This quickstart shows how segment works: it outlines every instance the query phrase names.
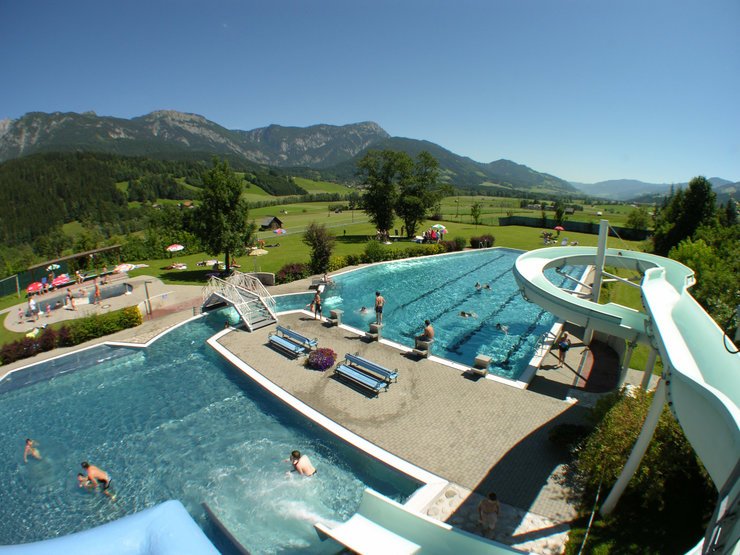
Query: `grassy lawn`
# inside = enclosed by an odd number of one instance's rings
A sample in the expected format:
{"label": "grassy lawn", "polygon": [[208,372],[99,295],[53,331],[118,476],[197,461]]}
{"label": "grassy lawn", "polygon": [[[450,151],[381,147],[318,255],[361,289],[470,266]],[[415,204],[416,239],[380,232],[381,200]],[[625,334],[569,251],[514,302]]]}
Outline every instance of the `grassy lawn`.
{"label": "grassy lawn", "polygon": [[347,194],[353,191],[351,188],[341,184],[323,181],[315,181],[310,179],[299,177],[294,177],[293,179],[296,184],[312,194],[319,193],[334,193]]}

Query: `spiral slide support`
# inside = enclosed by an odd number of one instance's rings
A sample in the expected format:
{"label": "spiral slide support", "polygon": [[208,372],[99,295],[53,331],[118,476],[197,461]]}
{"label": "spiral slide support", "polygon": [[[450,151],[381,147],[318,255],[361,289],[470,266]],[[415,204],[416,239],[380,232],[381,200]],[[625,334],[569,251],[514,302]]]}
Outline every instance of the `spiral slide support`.
{"label": "spiral slide support", "polygon": [[535,250],[523,254],[515,261],[514,274],[523,296],[567,321],[627,340],[650,344],[658,349],[663,361],[668,404],[718,489],[719,499],[705,538],[691,553],[734,553],[740,532],[738,517],[740,485],[740,355],[732,351],[734,347],[720,328],[687,291],[695,282],[693,270],[675,261],[647,253],[607,248],[605,265],[640,271],[644,276],[640,285],[645,313],[615,304],[598,304],[560,289],[545,277],[544,270],[571,265],[586,265],[595,263],[597,249],[589,247],[557,247]]}

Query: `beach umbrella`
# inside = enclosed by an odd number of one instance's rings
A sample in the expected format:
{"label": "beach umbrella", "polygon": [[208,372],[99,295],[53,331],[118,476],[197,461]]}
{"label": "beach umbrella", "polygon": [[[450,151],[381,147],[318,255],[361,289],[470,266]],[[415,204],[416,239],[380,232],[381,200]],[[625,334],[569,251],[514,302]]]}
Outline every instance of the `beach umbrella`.
{"label": "beach umbrella", "polygon": [[51,271],[55,270],[60,269],[60,265],[55,263],[54,263],[47,266],[46,271]]}
{"label": "beach umbrella", "polygon": [[286,234],[287,232],[285,229],[281,228],[276,228],[278,229],[274,229],[273,232],[274,233],[278,235]]}
{"label": "beach umbrella", "polygon": [[32,282],[27,288],[27,293],[36,293],[42,290],[44,285],[40,282]]}
{"label": "beach umbrella", "polygon": [[165,250],[171,253],[173,252],[177,252],[183,250],[184,250],[185,246],[178,244],[173,244],[169,246],[168,245]]}
{"label": "beach umbrella", "polygon": [[254,270],[256,273],[257,269],[257,257],[269,254],[269,251],[265,249],[255,248],[253,248],[248,254],[248,256],[255,257],[254,262]]}
{"label": "beach umbrella", "polygon": [[444,225],[440,224],[435,224],[431,226],[431,228],[436,230],[446,232],[446,228]]}
{"label": "beach umbrella", "polygon": [[564,227],[558,225],[554,227],[554,230],[559,231],[564,231]]}

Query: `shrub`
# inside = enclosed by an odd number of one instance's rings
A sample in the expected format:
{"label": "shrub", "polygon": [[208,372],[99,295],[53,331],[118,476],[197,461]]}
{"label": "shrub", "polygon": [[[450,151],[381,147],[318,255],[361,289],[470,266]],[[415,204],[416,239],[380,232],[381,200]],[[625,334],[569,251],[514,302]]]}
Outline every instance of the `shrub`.
{"label": "shrub", "polygon": [[362,255],[350,254],[346,256],[346,262],[347,266],[353,266],[358,265],[362,263]]}
{"label": "shrub", "polygon": [[456,250],[459,251],[465,250],[464,249],[467,243],[466,239],[463,237],[455,237],[453,240],[457,246]]}
{"label": "shrub", "polygon": [[100,315],[95,315],[71,321],[57,329],[46,328],[35,338],[25,338],[3,345],[0,349],[0,363],[5,364],[33,356],[39,352],[48,351],[58,347],[65,347],[72,346],[126,329],[137,326],[142,323],[142,317],[137,307],[129,307],[121,310]]}
{"label": "shrub", "polygon": [[570,450],[581,442],[591,432],[592,428],[582,425],[565,423],[554,426],[549,432],[548,437],[549,441],[555,445],[566,450]]}
{"label": "shrub", "polygon": [[300,263],[290,263],[283,266],[276,275],[276,283],[279,284],[287,283],[308,277],[309,273],[306,264]]}
{"label": "shrub", "polygon": [[335,255],[330,258],[328,268],[328,272],[334,272],[348,265],[348,257],[343,256],[339,255]]}
{"label": "shrub", "polygon": [[470,243],[472,248],[479,248],[492,247],[495,243],[495,239],[493,235],[489,234],[483,234],[485,235],[470,237]]}
{"label": "shrub", "polygon": [[368,242],[365,247],[363,261],[369,263],[379,262],[387,259],[387,255],[388,249],[385,248],[385,246],[378,242],[373,240]]}
{"label": "shrub", "polygon": [[331,348],[318,348],[310,353],[306,362],[307,366],[313,369],[320,370],[326,370],[332,367],[336,361],[337,355]]}

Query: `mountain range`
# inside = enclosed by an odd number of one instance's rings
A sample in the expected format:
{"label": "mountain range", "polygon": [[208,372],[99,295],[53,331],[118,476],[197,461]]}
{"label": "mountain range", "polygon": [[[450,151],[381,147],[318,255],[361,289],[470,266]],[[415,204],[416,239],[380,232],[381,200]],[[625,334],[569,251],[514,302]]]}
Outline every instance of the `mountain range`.
{"label": "mountain range", "polygon": [[[613,200],[651,203],[669,194],[671,190],[680,188],[684,189],[688,188],[688,183],[658,184],[629,179],[603,181],[591,184],[571,182],[574,187],[588,195]],[[718,202],[725,202],[731,197],[738,199],[740,190],[740,182],[734,182],[718,177],[712,177],[707,180],[712,184]]]}
{"label": "mountain range", "polygon": [[508,160],[483,163],[456,154],[434,143],[408,138],[392,137],[375,122],[364,122],[340,126],[316,125],[303,128],[273,125],[248,131],[227,129],[199,115],[165,110],[130,119],[100,116],[93,112],[77,113],[51,113],[31,112],[17,119],[0,121],[0,162],[39,152],[60,151],[92,151],[160,158],[194,158],[207,159],[214,155],[241,159],[298,174],[309,172],[314,177],[348,183],[356,180],[356,162],[370,150],[392,149],[405,151],[413,157],[423,150],[427,150],[439,161],[441,181],[462,188],[477,190],[524,191],[536,194],[573,194],[577,190],[567,181]]}

